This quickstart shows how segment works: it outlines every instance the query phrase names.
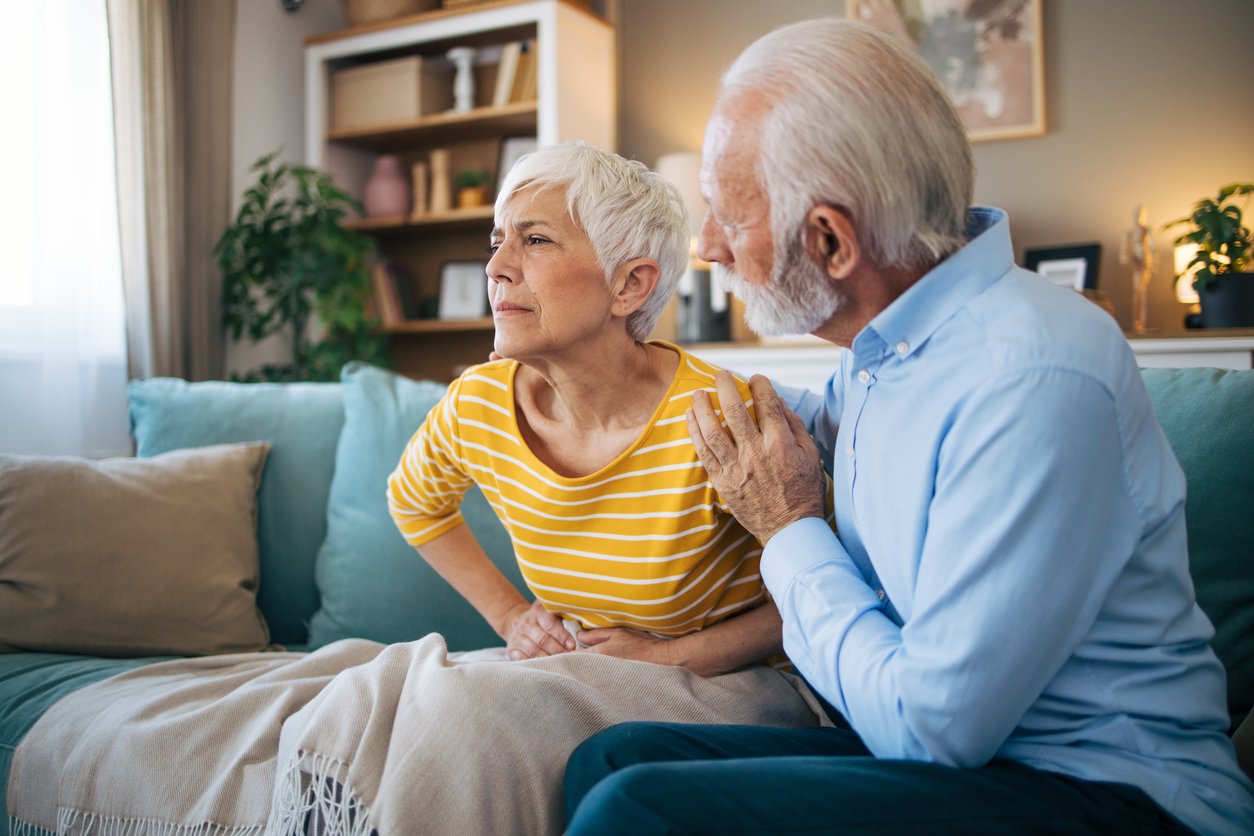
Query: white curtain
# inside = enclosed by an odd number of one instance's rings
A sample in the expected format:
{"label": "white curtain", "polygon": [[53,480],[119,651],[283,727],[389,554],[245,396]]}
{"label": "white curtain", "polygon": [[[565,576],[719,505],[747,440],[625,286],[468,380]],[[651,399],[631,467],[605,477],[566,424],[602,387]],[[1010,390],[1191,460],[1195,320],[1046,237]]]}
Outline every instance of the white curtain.
{"label": "white curtain", "polygon": [[4,25],[0,27],[0,86],[5,104],[5,128],[0,133],[0,149],[5,187],[0,205],[0,389],[0,453],[119,455],[130,453],[126,407],[125,318],[121,278],[107,25],[104,0],[6,3]]}

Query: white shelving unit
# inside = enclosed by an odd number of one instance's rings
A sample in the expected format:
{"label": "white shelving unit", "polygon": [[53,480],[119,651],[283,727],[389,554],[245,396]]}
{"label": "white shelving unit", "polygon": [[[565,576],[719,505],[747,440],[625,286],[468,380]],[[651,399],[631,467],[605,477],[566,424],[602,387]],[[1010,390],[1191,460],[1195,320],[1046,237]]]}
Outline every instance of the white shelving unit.
{"label": "white shelving unit", "polygon": [[[329,172],[339,185],[358,199],[379,155],[394,152],[406,162],[422,159],[434,148],[450,148],[453,166],[450,175],[463,168],[486,168],[496,176],[499,143],[508,136],[535,136],[540,147],[576,138],[615,151],[617,128],[615,27],[578,4],[567,0],[496,0],[459,9],[432,11],[385,24],[367,25],[309,38],[305,46],[306,163]],[[492,107],[490,91],[480,90],[473,111],[426,114],[412,120],[351,130],[332,131],[332,77],[337,70],[408,56],[443,62],[450,48],[472,46],[489,59],[506,42],[533,39],[536,53],[536,100]],[[370,218],[354,224],[357,229],[376,238],[381,256],[401,263],[413,277],[420,296],[429,298],[438,292],[441,264],[458,260],[483,260],[492,221],[490,206],[430,215],[419,220]],[[486,360],[493,332],[490,318],[463,321],[413,320],[388,330],[392,357],[398,370],[410,376],[449,380],[459,365]]]}

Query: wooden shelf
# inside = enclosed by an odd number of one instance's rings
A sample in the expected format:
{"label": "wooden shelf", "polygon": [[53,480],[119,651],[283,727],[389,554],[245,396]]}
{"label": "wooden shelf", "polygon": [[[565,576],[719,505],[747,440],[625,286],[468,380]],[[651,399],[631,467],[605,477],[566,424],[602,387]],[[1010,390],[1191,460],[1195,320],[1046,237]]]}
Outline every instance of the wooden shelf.
{"label": "wooden shelf", "polygon": [[403,216],[376,217],[351,219],[344,222],[346,228],[377,236],[398,235],[405,235],[418,230],[429,230],[441,228],[476,227],[484,227],[486,232],[494,217],[493,206],[488,205],[466,209],[452,210],[446,213],[432,214],[415,219]]}
{"label": "wooden shelf", "polygon": [[[339,30],[308,36],[304,42],[306,46],[317,45],[377,32],[419,24],[425,24],[458,17],[473,12],[498,10],[528,2],[530,0],[482,0],[476,3],[466,3],[460,6],[426,11],[393,19],[361,24]],[[563,0],[561,1],[599,21],[604,20],[590,8],[587,0]]]}
{"label": "wooden shelf", "polygon": [[494,321],[491,316],[481,318],[450,320],[411,320],[399,324],[382,327],[381,332],[391,335],[424,334],[429,333],[444,333],[464,331],[485,331],[494,329]]}
{"label": "wooden shelf", "polygon": [[449,112],[398,123],[384,124],[346,130],[330,130],[327,135],[328,141],[371,150],[384,150],[416,144],[438,144],[447,142],[498,137],[505,135],[528,135],[537,133],[537,101],[510,104],[499,107],[480,107],[460,113]]}

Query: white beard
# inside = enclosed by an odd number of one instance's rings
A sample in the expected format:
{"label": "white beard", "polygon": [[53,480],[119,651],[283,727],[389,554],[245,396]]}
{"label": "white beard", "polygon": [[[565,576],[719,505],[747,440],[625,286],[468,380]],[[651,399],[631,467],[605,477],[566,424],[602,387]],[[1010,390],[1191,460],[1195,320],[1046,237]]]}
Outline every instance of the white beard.
{"label": "white beard", "polygon": [[829,320],[838,308],[840,299],[835,285],[823,270],[810,263],[799,243],[793,246],[782,246],[776,241],[776,252],[784,252],[784,257],[778,261],[770,284],[762,286],[747,283],[731,268],[717,263],[713,270],[721,283],[745,303],[745,320],[750,329],[762,336],[785,336],[811,333]]}

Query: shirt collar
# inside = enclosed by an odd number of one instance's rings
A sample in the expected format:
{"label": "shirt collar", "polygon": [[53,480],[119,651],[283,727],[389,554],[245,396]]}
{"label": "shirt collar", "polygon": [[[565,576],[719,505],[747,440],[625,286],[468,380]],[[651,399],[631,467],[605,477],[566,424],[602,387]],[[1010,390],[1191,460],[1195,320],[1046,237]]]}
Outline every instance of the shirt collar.
{"label": "shirt collar", "polygon": [[965,232],[966,244],[927,273],[872,320],[854,342],[855,352],[859,349],[858,343],[869,331],[902,358],[911,354],[960,309],[1014,267],[1008,217],[1004,211],[993,207],[969,207]]}

